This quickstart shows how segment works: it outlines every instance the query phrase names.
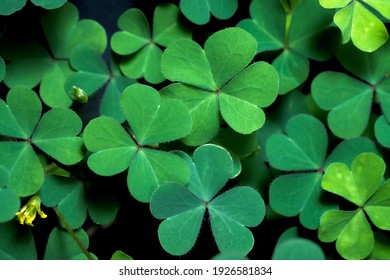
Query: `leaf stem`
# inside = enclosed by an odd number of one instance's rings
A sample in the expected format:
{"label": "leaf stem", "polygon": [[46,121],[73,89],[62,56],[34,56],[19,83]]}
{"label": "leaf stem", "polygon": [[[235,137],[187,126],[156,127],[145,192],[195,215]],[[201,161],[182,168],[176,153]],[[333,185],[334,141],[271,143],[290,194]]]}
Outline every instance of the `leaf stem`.
{"label": "leaf stem", "polygon": [[85,246],[81,243],[80,239],[77,237],[75,233],[71,228],[63,215],[56,206],[53,209],[61,221],[67,231],[77,244],[89,261],[90,260],[94,260],[93,256],[88,251]]}

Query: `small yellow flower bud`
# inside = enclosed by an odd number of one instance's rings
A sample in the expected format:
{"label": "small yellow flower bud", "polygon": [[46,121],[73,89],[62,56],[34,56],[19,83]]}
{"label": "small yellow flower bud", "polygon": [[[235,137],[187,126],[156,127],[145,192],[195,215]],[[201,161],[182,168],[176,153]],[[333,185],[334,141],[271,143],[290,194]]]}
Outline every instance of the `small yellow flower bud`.
{"label": "small yellow flower bud", "polygon": [[32,222],[33,222],[36,216],[37,211],[41,218],[46,218],[47,216],[48,215],[44,214],[40,207],[41,205],[41,200],[39,196],[38,195],[34,195],[34,196],[30,198],[26,204],[22,207],[20,211],[16,213],[17,219],[18,221],[19,219],[20,224],[25,224],[31,226],[33,226]]}
{"label": "small yellow flower bud", "polygon": [[72,99],[76,100],[78,102],[83,103],[87,103],[88,101],[88,97],[86,93],[81,89],[75,86],[73,86],[73,88],[71,92]]}

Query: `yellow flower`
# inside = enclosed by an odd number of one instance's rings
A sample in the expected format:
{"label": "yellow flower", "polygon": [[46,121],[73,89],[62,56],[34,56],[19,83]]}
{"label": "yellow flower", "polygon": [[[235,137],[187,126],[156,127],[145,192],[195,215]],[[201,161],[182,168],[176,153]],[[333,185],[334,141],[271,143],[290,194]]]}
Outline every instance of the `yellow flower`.
{"label": "yellow flower", "polygon": [[20,224],[25,224],[30,226],[34,226],[32,223],[36,217],[37,211],[41,218],[46,218],[47,216],[48,215],[44,214],[40,207],[41,203],[41,199],[38,195],[34,195],[34,196],[30,198],[28,202],[22,207],[20,211],[16,213],[17,219],[19,220]]}

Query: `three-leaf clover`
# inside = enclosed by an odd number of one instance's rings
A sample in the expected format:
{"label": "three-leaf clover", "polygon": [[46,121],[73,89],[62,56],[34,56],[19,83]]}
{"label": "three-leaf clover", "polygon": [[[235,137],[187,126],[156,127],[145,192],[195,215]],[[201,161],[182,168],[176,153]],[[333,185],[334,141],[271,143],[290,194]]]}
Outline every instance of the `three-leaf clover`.
{"label": "three-leaf clover", "polygon": [[389,36],[386,27],[383,22],[370,11],[370,9],[374,9],[387,19],[390,19],[390,2],[385,0],[363,0],[359,1],[343,0],[319,0],[320,4],[325,8],[331,9],[340,8],[334,15],[334,23],[341,29],[343,36],[343,43],[347,43],[351,39],[353,44],[360,49],[367,52],[372,52],[376,50],[380,47],[387,41]]}
{"label": "three-leaf clover", "polygon": [[333,40],[338,36],[331,37],[329,33],[333,31],[328,27],[332,20],[333,11],[325,10],[319,5],[318,1],[306,0],[302,0],[296,5],[291,5],[284,3],[288,1],[253,0],[250,6],[250,11],[251,19],[244,19],[237,25],[246,30],[256,38],[257,42],[257,53],[275,50],[283,50],[274,60],[272,64],[278,72],[280,81],[279,94],[285,94],[301,84],[307,79],[309,72],[309,62],[308,58],[320,61],[330,58],[334,51],[336,45]]}
{"label": "three-leaf clover", "polygon": [[37,192],[43,183],[43,167],[35,151],[36,148],[63,164],[68,165],[74,164],[80,161],[84,155],[83,142],[82,138],[76,136],[81,132],[82,126],[81,120],[75,112],[69,109],[63,108],[55,108],[46,112],[41,118],[42,105],[39,99],[31,89],[22,86],[11,88],[6,99],[7,103],[0,99],[0,135],[5,136],[0,143],[0,166],[6,172],[0,172],[1,177],[0,182],[5,181],[8,188],[14,190],[18,196],[28,196]]}
{"label": "three-leaf clover", "polygon": [[249,134],[260,128],[264,124],[265,118],[264,112],[260,107],[266,107],[273,103],[277,97],[278,77],[272,66],[264,62],[259,62],[249,65],[255,55],[256,47],[256,41],[249,33],[242,29],[234,27],[222,30],[215,33],[206,40],[204,50],[194,41],[187,39],[181,39],[174,42],[164,51],[161,63],[163,73],[168,80],[181,83],[172,84],[161,91],[165,95],[182,100],[188,107],[191,113],[193,125],[190,135],[183,139],[185,143],[191,145],[198,145],[206,143],[218,133],[220,125],[220,112],[223,118],[232,129],[243,134]]}
{"label": "three-leaf clover", "polygon": [[202,224],[206,210],[208,211],[212,232],[218,247],[221,253],[232,254],[239,256],[244,256],[252,249],[254,242],[253,235],[247,227],[254,227],[260,224],[265,215],[265,206],[262,198],[259,193],[250,187],[235,187],[221,194],[218,194],[231,176],[233,169],[233,161],[228,151],[218,145],[207,144],[197,148],[194,152],[192,158],[184,153],[180,153],[181,157],[185,160],[191,172],[191,176],[187,186],[176,184],[166,184],[159,187],[152,195],[150,206],[151,212],[154,217],[165,220],[160,224],[158,231],[159,240],[163,248],[172,255],[181,255],[186,253],[194,246]]}
{"label": "three-leaf clover", "polygon": [[152,193],[159,185],[170,182],[185,184],[189,178],[189,171],[184,161],[178,156],[172,153],[155,149],[156,144],[170,141],[182,138],[190,132],[192,125],[190,113],[185,105],[181,101],[170,99],[162,99],[157,91],[151,87],[139,84],[133,84],[125,89],[120,98],[120,105],[130,127],[132,136],[116,121],[110,117],[102,116],[92,120],[86,127],[83,134],[86,147],[92,153],[88,159],[88,165],[97,175],[112,176],[129,168],[127,182],[131,194],[137,199],[144,202],[148,202]]}
{"label": "three-leaf clover", "polygon": [[66,3],[63,7],[46,13],[41,18],[41,23],[47,42],[49,49],[45,49],[35,38],[30,38],[28,33],[24,38],[18,33],[17,37],[13,34],[7,34],[0,50],[2,56],[10,61],[7,65],[7,72],[4,79],[4,83],[11,88],[18,85],[23,85],[32,88],[39,85],[39,91],[42,101],[50,107],[68,107],[72,104],[72,100],[69,94],[65,89],[64,84],[66,79],[73,71],[70,66],[68,61],[74,49],[81,44],[90,46],[95,51],[100,54],[105,50],[107,42],[106,34],[104,28],[96,21],[84,19],[79,21],[79,17],[77,9],[72,3]]}
{"label": "three-leaf clover", "polygon": [[180,0],[180,8],[183,14],[192,22],[196,24],[201,25],[208,23],[210,20],[210,12],[214,16],[219,19],[227,19],[234,15],[238,7],[238,0],[200,0],[196,1],[188,0]]}
{"label": "three-leaf clover", "polygon": [[374,53],[368,53],[358,50],[351,44],[344,45],[338,52],[337,57],[344,67],[360,79],[355,78],[343,73],[327,71],[320,74],[314,79],[311,86],[313,99],[319,107],[325,110],[330,111],[327,119],[330,130],[338,137],[346,139],[358,136],[362,134],[366,128],[370,118],[372,103],[379,103],[382,111],[386,119],[390,121],[390,79],[387,74],[390,72],[390,43],[387,43]]}
{"label": "three-leaf clover", "polygon": [[351,169],[345,164],[337,162],[331,164],[327,168],[321,184],[323,189],[343,197],[357,206],[358,210],[350,211],[332,210],[328,211],[322,216],[318,234],[319,239],[324,242],[331,242],[336,241],[336,248],[342,257],[349,259],[361,259],[365,258],[370,254],[374,247],[374,235],[367,216],[375,226],[383,230],[390,230],[390,223],[388,218],[390,213],[390,181],[383,182],[383,177],[386,167],[384,161],[378,156],[372,153],[361,153],[353,161],[351,165]]}
{"label": "three-leaf clover", "polygon": [[376,152],[375,145],[369,140],[362,138],[356,138],[340,143],[326,159],[326,155],[328,140],[326,130],[323,124],[312,116],[303,114],[292,117],[287,124],[285,133],[275,133],[268,138],[266,150],[270,165],[275,168],[293,173],[277,177],[271,184],[269,193],[270,201],[270,205],[274,211],[282,215],[289,217],[295,216],[299,214],[299,218],[302,225],[310,229],[314,229],[318,228],[321,215],[326,211],[330,209],[337,208],[335,204],[325,197],[321,187],[321,180],[323,176],[322,169],[335,161],[350,163],[354,157],[362,152]]}
{"label": "three-leaf clover", "polygon": [[111,46],[113,51],[120,55],[127,55],[120,61],[120,68],[126,77],[135,79],[144,78],[147,82],[155,84],[160,83],[166,79],[162,76],[160,64],[162,52],[161,47],[166,47],[174,41],[180,38],[191,38],[190,31],[178,23],[180,12],[174,4],[168,3],[157,6],[154,13],[153,22],[153,29],[151,33],[148,21],[143,12],[135,8],[130,9],[124,12],[118,19],[118,25],[121,30],[113,34],[111,41]]}

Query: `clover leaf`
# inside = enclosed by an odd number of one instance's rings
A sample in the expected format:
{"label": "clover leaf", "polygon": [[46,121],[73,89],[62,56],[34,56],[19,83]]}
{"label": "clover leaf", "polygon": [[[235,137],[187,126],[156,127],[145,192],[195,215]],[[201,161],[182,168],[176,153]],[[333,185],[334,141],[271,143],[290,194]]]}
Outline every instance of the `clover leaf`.
{"label": "clover leaf", "polygon": [[107,42],[105,30],[100,24],[92,20],[79,20],[78,10],[72,3],[66,3],[64,6],[46,13],[41,17],[41,23],[47,42],[49,49],[44,48],[35,38],[29,38],[28,33],[25,39],[21,39],[20,33],[16,38],[12,32],[6,36],[5,45],[1,48],[0,53],[10,61],[7,66],[7,72],[4,79],[4,83],[11,88],[18,85],[23,85],[32,88],[40,84],[39,92],[44,103],[52,108],[57,107],[69,107],[72,103],[71,98],[64,87],[65,80],[72,72],[68,60],[74,50],[78,45],[83,44],[88,45],[98,53],[103,53]]}
{"label": "clover leaf", "polygon": [[228,28],[215,33],[206,40],[204,50],[194,41],[187,39],[181,39],[174,42],[164,51],[161,64],[163,73],[170,81],[181,82],[162,89],[161,94],[182,100],[190,109],[193,122],[193,128],[190,135],[183,139],[185,143],[191,145],[205,144],[218,133],[220,120],[219,111],[223,118],[232,129],[243,134],[249,134],[258,129],[264,124],[265,118],[263,110],[258,107],[266,107],[273,103],[277,96],[278,80],[277,74],[271,65],[264,62],[258,62],[247,66],[255,56],[256,43],[253,37],[248,33],[240,28]]}
{"label": "clover leaf", "polygon": [[[87,215],[87,209],[92,220],[97,224],[107,224],[113,221],[119,208],[118,202],[95,187],[93,191],[87,192],[84,187],[82,182],[76,179],[51,175],[47,175],[39,192],[43,204],[48,207],[57,207],[64,217],[69,225],[73,229],[80,228],[85,222]],[[102,203],[102,198],[104,195],[104,203]]]}
{"label": "clover leaf", "polygon": [[159,240],[163,248],[172,255],[182,255],[188,252],[195,244],[206,210],[209,214],[212,232],[220,252],[224,254],[233,254],[237,256],[244,256],[252,249],[254,242],[253,235],[247,227],[254,227],[260,224],[265,215],[265,206],[262,198],[259,193],[250,187],[235,187],[221,194],[217,195],[231,176],[233,169],[233,161],[228,151],[221,147],[213,144],[207,144],[197,148],[194,152],[192,159],[186,153],[179,153],[188,165],[191,172],[190,182],[186,186],[175,184],[166,184],[161,186],[153,193],[150,204],[151,213],[158,219],[165,219],[160,225],[158,231]]}
{"label": "clover leaf", "polygon": [[174,4],[168,3],[157,6],[154,12],[153,21],[153,29],[151,34],[148,22],[143,12],[135,8],[130,9],[124,12],[118,19],[118,27],[122,30],[113,34],[111,41],[111,46],[114,52],[120,55],[125,56],[120,63],[120,68],[125,76],[134,79],[144,78],[147,82],[155,84],[161,83],[165,79],[161,72],[160,64],[162,51],[160,47],[166,47],[175,40],[181,38],[191,38],[191,34],[188,29],[179,24],[178,20],[180,13],[177,7]]}
{"label": "clover leaf", "polygon": [[0,204],[2,208],[1,207],[0,218],[0,223],[8,222],[9,221],[15,218],[15,214],[19,209],[21,204],[20,199],[15,193],[15,192],[10,189],[6,189],[0,188]]}
{"label": "clover leaf", "polygon": [[286,134],[279,132],[270,136],[267,142],[266,150],[270,165],[274,168],[294,173],[278,176],[271,184],[269,193],[270,201],[270,205],[274,211],[282,215],[289,217],[295,216],[299,214],[299,218],[302,225],[310,229],[314,229],[318,228],[321,216],[325,211],[338,207],[327,199],[321,187],[321,181],[323,176],[321,170],[332,162],[337,161],[348,163],[352,161],[354,157],[362,152],[376,152],[375,145],[369,140],[362,138],[356,138],[340,143],[326,159],[327,144],[328,140],[325,128],[321,122],[309,115],[302,114],[293,117],[287,122],[286,129]]}
{"label": "clover leaf", "polygon": [[306,0],[299,1],[298,5],[283,5],[285,1],[252,0],[250,7],[250,11],[251,19],[245,19],[239,22],[237,26],[243,28],[253,35],[257,41],[257,53],[274,50],[283,50],[274,60],[272,64],[278,72],[280,81],[279,93],[284,94],[299,86],[307,79],[309,72],[309,62],[308,58],[320,61],[326,60],[331,57],[335,50],[337,45],[334,40],[338,36],[330,36],[333,31],[329,26],[332,21],[332,11],[324,10],[318,3],[318,1]]}
{"label": "clover leaf", "polygon": [[337,56],[343,66],[361,79],[361,81],[344,73],[327,71],[319,74],[313,81],[311,86],[313,99],[319,107],[325,110],[330,111],[328,115],[328,124],[330,129],[336,136],[346,139],[359,136],[363,133],[367,126],[371,112],[372,102],[379,103],[385,118],[390,119],[390,80],[386,75],[390,70],[390,57],[388,54],[390,50],[390,43],[387,43],[374,53],[366,53],[358,50],[350,44],[343,46],[340,50]]}
{"label": "clover leaf", "polygon": [[[26,5],[27,1],[28,0],[3,0],[1,5],[0,8],[0,15],[6,15],[4,16],[10,15],[20,10]],[[60,7],[65,4],[68,0],[31,0],[32,3],[37,6],[40,6],[46,9],[55,9]]]}
{"label": "clover leaf", "polygon": [[284,231],[279,238],[275,247],[272,257],[273,260],[324,260],[325,256],[323,251],[319,245],[309,239],[303,238],[299,235],[297,227],[293,227]]}
{"label": "clover leaf", "polygon": [[0,260],[37,260],[37,254],[34,240],[32,232],[30,228],[25,227],[21,229],[16,222],[12,221],[5,223],[0,223]]}
{"label": "clover leaf", "polygon": [[[68,165],[74,164],[80,161],[84,157],[83,144],[83,140],[75,135],[81,133],[82,122],[75,112],[64,108],[56,108],[48,111],[41,117],[42,106],[40,100],[32,90],[25,87],[19,86],[11,89],[6,97],[7,103],[0,99],[0,135],[7,136],[0,143],[0,165],[6,171],[0,181],[6,181],[8,188],[13,189],[18,196],[27,196],[36,193],[43,183],[43,170],[42,165],[33,147],[39,148],[44,153],[62,163]],[[20,141],[13,141],[16,139]]]}
{"label": "clover leaf", "polygon": [[[58,227],[55,227],[50,234],[46,248],[44,256],[44,260],[60,260],[83,259],[87,259],[78,245],[68,232]],[[80,229],[75,232],[76,237],[80,240],[81,244],[87,249],[89,245],[89,238],[87,234],[83,229]]]}
{"label": "clover leaf", "polygon": [[360,153],[353,161],[351,165],[351,169],[343,163],[336,162],[329,165],[322,180],[322,185],[323,189],[343,197],[359,207],[356,211],[348,211],[332,210],[325,213],[321,218],[318,236],[321,241],[326,242],[332,242],[336,240],[336,248],[342,257],[349,259],[361,259],[365,258],[370,254],[374,247],[374,234],[370,224],[366,217],[367,214],[373,224],[379,228],[385,230],[390,230],[390,224],[387,218],[390,212],[390,180],[383,183],[382,179],[386,168],[384,161],[378,156],[372,153]]}
{"label": "clover leaf", "polygon": [[375,132],[375,136],[379,143],[385,147],[388,148],[390,148],[390,124],[386,119],[384,116],[380,116],[375,123],[375,128],[374,126]]}
{"label": "clover leaf", "polygon": [[[343,36],[343,43],[347,43],[350,39],[356,47],[367,52],[372,52],[376,50],[380,47],[387,41],[389,36],[386,28],[383,22],[375,16],[369,8],[376,10],[383,16],[390,20],[390,3],[385,0],[361,0],[365,5],[358,1],[332,0],[319,0],[320,4],[325,8],[331,9],[336,8],[342,8],[336,12],[334,16],[334,23],[341,29]],[[366,5],[371,6],[368,8]]]}
{"label": "clover leaf", "polygon": [[202,0],[198,1],[184,0],[180,0],[180,8],[183,14],[192,22],[196,24],[201,25],[208,23],[210,20],[210,12],[214,16],[219,19],[227,19],[234,15],[238,7],[238,0]]}
{"label": "clover leaf", "polygon": [[150,148],[148,146],[179,139],[187,135],[191,129],[191,118],[187,107],[178,100],[168,99],[161,99],[159,93],[151,87],[139,84],[135,84],[126,88],[121,97],[120,104],[123,112],[134,135],[133,139],[120,124],[111,118],[103,116],[92,120],[85,128],[83,136],[88,150],[92,152],[88,160],[88,165],[95,173],[105,176],[112,176],[129,168],[127,181],[130,192],[136,199],[145,202],[149,201],[151,193],[161,184],[170,182],[187,183],[189,176],[189,171],[184,161],[175,154]]}

